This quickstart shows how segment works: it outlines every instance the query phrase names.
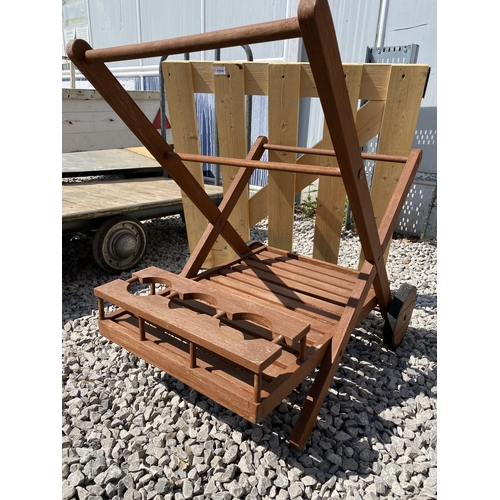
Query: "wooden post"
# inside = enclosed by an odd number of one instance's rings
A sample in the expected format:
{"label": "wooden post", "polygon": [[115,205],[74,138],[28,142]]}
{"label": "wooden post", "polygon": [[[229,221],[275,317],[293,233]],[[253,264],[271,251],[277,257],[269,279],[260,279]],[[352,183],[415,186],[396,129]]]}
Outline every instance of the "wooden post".
{"label": "wooden post", "polygon": [[196,344],[192,342],[189,343],[190,351],[190,368],[196,368]]}
{"label": "wooden post", "polygon": [[263,372],[259,372],[254,374],[254,402],[256,403],[260,403],[261,393],[262,373]]}
{"label": "wooden post", "polygon": [[139,335],[140,341],[145,341],[145,325],[144,318],[140,317],[138,317],[138,323]]}

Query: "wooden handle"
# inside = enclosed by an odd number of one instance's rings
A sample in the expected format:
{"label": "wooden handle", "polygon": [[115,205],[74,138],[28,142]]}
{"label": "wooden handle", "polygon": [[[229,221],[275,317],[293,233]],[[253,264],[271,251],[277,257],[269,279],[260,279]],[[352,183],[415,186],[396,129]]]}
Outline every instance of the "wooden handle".
{"label": "wooden handle", "polygon": [[[126,45],[116,47],[86,50],[84,56],[87,63],[102,62],[111,62],[180,54],[196,51],[201,51],[273,41],[301,37],[297,18],[279,20],[199,34],[192,35],[157,41]],[[68,43],[67,54],[75,40]]]}

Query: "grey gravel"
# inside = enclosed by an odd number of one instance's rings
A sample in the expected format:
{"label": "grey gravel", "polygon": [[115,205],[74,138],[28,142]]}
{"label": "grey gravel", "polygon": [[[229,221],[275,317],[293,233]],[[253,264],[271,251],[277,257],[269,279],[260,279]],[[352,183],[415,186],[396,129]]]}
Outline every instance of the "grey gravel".
{"label": "grey gravel", "polygon": [[[288,447],[286,439],[295,421],[302,401],[312,381],[306,380],[275,411],[258,425],[251,424],[99,335],[93,287],[119,277],[128,279],[130,272],[109,276],[96,265],[92,256],[92,237],[78,234],[62,245],[62,498],[67,500],[100,498],[141,500],[214,499],[348,499],[437,498],[437,241],[412,241],[401,237],[393,239],[387,268],[393,291],[405,282],[417,286],[418,297],[409,330],[396,355],[382,344],[383,321],[378,313],[371,313],[352,335],[308,443],[301,453]],[[179,274],[188,257],[185,228],[179,216],[143,222],[150,244],[138,269],[154,265]],[[313,226],[310,218],[297,214],[294,250],[307,256],[312,254]],[[356,268],[360,246],[355,232],[343,233],[340,264]],[[265,220],[252,230],[252,238],[266,242],[267,228]]]}

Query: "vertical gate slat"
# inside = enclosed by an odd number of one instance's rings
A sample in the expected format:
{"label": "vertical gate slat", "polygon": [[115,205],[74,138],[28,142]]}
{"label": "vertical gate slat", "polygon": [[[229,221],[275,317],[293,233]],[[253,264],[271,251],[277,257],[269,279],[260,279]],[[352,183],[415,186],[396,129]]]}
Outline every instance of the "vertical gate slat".
{"label": "vertical gate slat", "polygon": [[[245,85],[245,76],[244,65],[237,63],[226,63],[214,62],[214,88],[220,155],[235,158],[245,158],[246,154]],[[248,197],[248,189],[242,193],[228,220],[240,235],[244,241],[249,241],[250,235]],[[222,243],[218,240],[214,246],[213,255],[215,265],[221,264],[233,256],[234,252],[229,255],[222,238]],[[223,166],[222,171],[222,181],[224,195],[239,169],[235,167]]]}
{"label": "vertical gate slat", "polygon": [[[314,238],[313,257],[332,263],[337,263],[338,259],[346,196],[346,191],[341,178],[325,177],[319,177],[318,182],[317,207]],[[353,115],[356,119],[362,76],[362,65],[352,65],[345,73],[350,103]],[[324,156],[320,160],[320,165],[339,167],[336,158]],[[323,136],[327,150],[333,148],[331,138],[325,122]]]}
{"label": "vertical gate slat", "polygon": [[[164,61],[162,65],[165,83],[166,98],[168,103],[169,117],[172,128],[172,136],[176,152],[195,154],[200,154],[199,132],[196,112],[195,97],[191,63],[187,61]],[[190,253],[194,250],[206,227],[208,222],[186,194],[182,191],[182,199]],[[204,186],[202,167],[200,163],[192,162],[184,162],[187,168],[195,178],[200,185]],[[212,268],[212,259],[209,255],[204,266]]]}
{"label": "vertical gate slat", "polygon": [[[420,65],[409,65],[400,64],[391,66],[385,109],[380,128],[377,152],[381,154],[400,155],[407,155],[411,149],[427,75],[427,67]],[[379,225],[403,168],[402,164],[382,162],[375,162],[372,180],[371,194],[377,226]],[[387,260],[389,245],[384,255]],[[359,267],[363,261],[363,255],[361,255]]]}
{"label": "vertical gate slat", "polygon": [[[293,146],[297,144],[298,130],[298,119],[300,96],[300,64],[269,64],[268,70],[269,118],[268,135],[270,143]],[[292,251],[295,191],[295,174],[273,171],[269,173],[268,204],[269,218],[268,227],[268,239],[269,245]],[[269,151],[269,161],[281,161],[295,164],[296,155],[292,153]]]}

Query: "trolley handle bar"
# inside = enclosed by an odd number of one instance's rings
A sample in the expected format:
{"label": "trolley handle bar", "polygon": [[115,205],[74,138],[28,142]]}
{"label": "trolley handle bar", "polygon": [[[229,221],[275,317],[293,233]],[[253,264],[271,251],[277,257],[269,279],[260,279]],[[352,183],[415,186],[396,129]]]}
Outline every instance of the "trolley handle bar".
{"label": "trolley handle bar", "polygon": [[[111,62],[180,54],[222,48],[232,47],[238,45],[247,45],[302,37],[297,17],[279,20],[198,34],[157,41],[125,45],[107,48],[89,49],[85,51],[84,58],[87,63],[102,62]],[[68,45],[75,42],[71,41]]]}

